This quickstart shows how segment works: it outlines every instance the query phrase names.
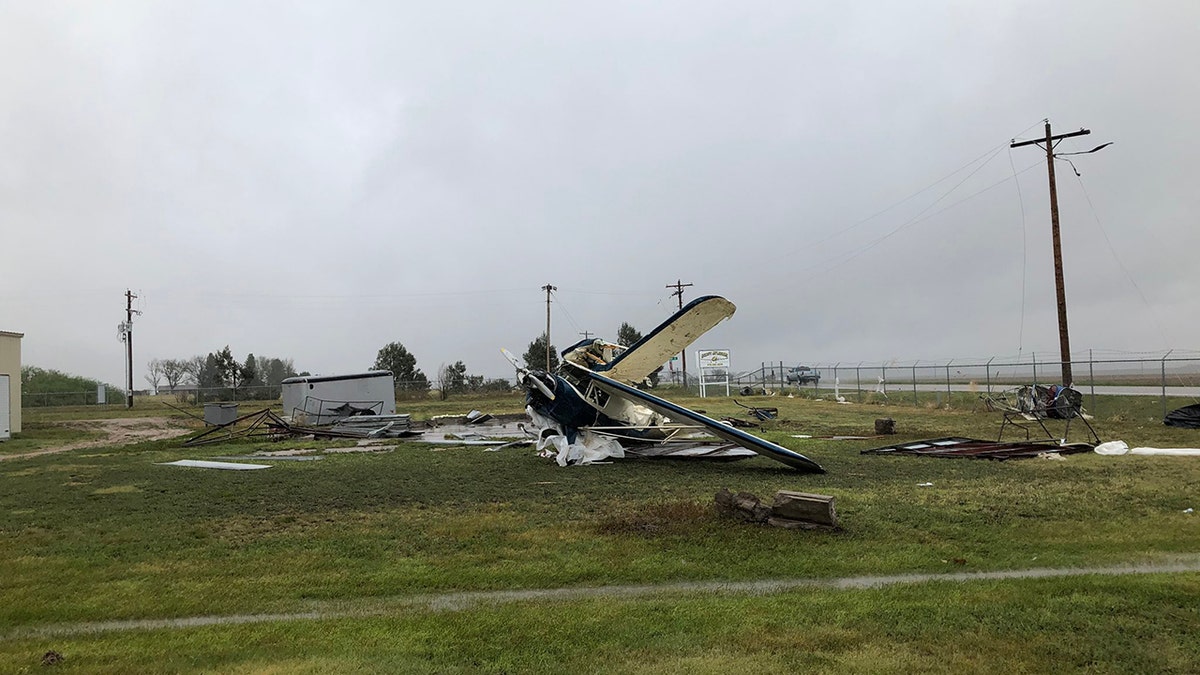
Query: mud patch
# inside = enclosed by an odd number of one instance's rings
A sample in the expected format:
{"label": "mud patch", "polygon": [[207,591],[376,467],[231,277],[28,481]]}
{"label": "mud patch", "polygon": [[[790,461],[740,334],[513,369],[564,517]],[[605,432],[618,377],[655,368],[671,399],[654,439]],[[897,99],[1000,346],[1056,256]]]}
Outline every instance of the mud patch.
{"label": "mud patch", "polygon": [[93,495],[124,494],[143,492],[139,488],[133,485],[121,485],[119,486],[115,486],[97,489],[92,492]]}
{"label": "mud patch", "polygon": [[190,429],[177,426],[175,422],[166,417],[136,417],[65,422],[64,426],[95,434],[101,434],[99,438],[50,446],[24,453],[0,456],[0,461],[34,457],[80,449],[127,445],[142,442],[175,438],[190,433]]}

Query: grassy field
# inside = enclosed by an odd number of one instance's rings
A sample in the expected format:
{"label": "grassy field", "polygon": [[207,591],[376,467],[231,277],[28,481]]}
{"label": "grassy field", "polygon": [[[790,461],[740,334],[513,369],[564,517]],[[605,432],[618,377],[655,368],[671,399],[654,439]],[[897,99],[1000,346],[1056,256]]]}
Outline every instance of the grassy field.
{"label": "grassy field", "polygon": [[[182,448],[176,439],[93,448],[0,462],[0,672],[33,672],[51,648],[67,657],[56,669],[84,672],[602,672],[825,671],[829,672],[990,671],[1195,672],[1200,666],[1200,573],[923,583],[851,590],[818,587],[759,593],[690,592],[673,585],[650,595],[486,602],[465,608],[410,601],[446,593],[660,584],[1143,564],[1200,560],[1200,514],[1200,462],[1197,458],[1069,456],[1064,461],[1032,460],[1001,462],[859,455],[859,450],[884,442],[795,439],[793,435],[870,434],[876,417],[894,417],[901,439],[949,435],[995,437],[1000,417],[965,406],[957,410],[775,398],[748,401],[780,408],[781,418],[759,432],[824,464],[827,475],[803,475],[763,458],[727,465],[648,460],[564,469],[521,448],[484,453],[479,448],[401,444],[388,453],[326,455],[320,461],[278,462],[265,471],[228,472],[160,466],[159,462],[291,448],[328,448],[349,443],[297,441]],[[799,532],[756,527],[724,518],[712,509],[712,495],[723,487],[767,496],[782,488],[835,495],[843,531]],[[1122,404],[1123,413],[1094,421],[1102,436],[1140,445],[1200,446],[1200,432],[1162,427],[1155,402]],[[86,432],[65,425],[96,410],[27,410],[23,447],[45,449]],[[471,410],[519,412],[519,397],[399,404],[418,417]],[[110,621],[295,613],[310,617],[187,627],[103,625]],[[140,403],[132,414],[195,426],[195,421],[164,406]],[[680,401],[719,417],[744,412],[726,398]]]}

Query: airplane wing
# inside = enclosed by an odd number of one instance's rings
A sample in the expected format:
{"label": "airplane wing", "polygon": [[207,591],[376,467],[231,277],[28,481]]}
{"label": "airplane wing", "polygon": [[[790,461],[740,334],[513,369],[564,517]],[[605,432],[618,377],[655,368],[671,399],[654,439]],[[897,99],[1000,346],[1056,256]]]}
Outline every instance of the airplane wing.
{"label": "airplane wing", "polygon": [[680,352],[717,324],[733,315],[736,308],[733,303],[720,296],[704,296],[692,301],[600,370],[610,379],[629,384],[641,382],[674,355]]}
{"label": "airplane wing", "polygon": [[647,393],[598,373],[576,367],[576,372],[590,380],[592,384],[610,396],[629,399],[677,422],[685,420],[701,425],[715,436],[804,472],[825,473],[821,466],[805,456],[683,407]]}

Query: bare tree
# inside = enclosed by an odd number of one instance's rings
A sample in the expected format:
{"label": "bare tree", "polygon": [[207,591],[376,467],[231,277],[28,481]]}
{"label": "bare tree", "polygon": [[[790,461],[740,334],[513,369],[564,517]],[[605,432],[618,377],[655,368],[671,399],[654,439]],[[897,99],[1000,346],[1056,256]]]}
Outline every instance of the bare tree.
{"label": "bare tree", "polygon": [[167,359],[161,361],[162,375],[166,382],[168,387],[173,391],[188,375],[189,366],[187,361],[178,359]]}
{"label": "bare tree", "polygon": [[164,362],[159,359],[153,359],[147,365],[147,370],[144,376],[145,380],[151,385],[154,395],[158,395],[159,385],[164,376]]}

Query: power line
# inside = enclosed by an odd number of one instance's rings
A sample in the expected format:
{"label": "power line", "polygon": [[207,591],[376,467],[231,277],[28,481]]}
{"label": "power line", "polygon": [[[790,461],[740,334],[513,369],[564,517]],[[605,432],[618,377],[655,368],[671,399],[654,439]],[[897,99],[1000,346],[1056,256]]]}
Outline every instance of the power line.
{"label": "power line", "polygon": [[1016,188],[1021,217],[1022,233],[1022,264],[1021,287],[1021,308],[1018,339],[1018,355],[1023,350],[1023,333],[1025,317],[1026,303],[1027,265],[1027,226],[1026,215],[1023,205],[1023,197],[1010,146],[1009,153],[1010,166],[1013,172],[1012,178]]}

